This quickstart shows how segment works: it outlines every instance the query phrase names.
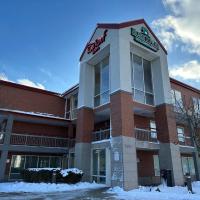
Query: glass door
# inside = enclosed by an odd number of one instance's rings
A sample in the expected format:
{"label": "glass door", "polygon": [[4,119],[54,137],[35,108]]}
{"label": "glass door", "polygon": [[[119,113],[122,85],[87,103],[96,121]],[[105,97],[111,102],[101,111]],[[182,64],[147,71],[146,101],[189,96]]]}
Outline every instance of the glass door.
{"label": "glass door", "polygon": [[98,183],[104,183],[105,185],[106,181],[106,153],[105,149],[97,149],[93,150],[93,175],[92,173],[93,181],[94,181]]}

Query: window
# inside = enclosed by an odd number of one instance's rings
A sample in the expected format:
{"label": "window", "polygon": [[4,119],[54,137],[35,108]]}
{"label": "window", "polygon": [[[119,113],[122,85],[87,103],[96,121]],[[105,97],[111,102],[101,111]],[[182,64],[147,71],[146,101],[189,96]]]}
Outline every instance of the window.
{"label": "window", "polygon": [[75,154],[74,153],[70,153],[69,156],[69,168],[73,168],[74,166],[75,158]]}
{"label": "window", "polygon": [[199,113],[200,111],[200,99],[195,97],[192,97],[193,105],[195,111]]}
{"label": "window", "polygon": [[94,105],[95,107],[106,103],[109,102],[109,57],[106,57],[106,58],[96,65],[95,66],[95,83],[94,100]]}
{"label": "window", "polygon": [[171,91],[172,97],[172,104],[174,105],[174,109],[176,112],[180,112],[180,108],[181,108],[183,104],[181,92],[177,90],[172,89],[174,90]]}
{"label": "window", "polygon": [[66,108],[65,117],[68,119],[72,119],[72,120],[77,118],[77,114],[78,100],[78,93],[76,93],[66,99]]}
{"label": "window", "polygon": [[61,168],[62,166],[62,157],[60,156],[46,156],[28,155],[13,155],[12,158],[11,162],[10,175],[10,179],[20,179],[21,177],[20,173],[21,171],[21,170],[29,168],[44,168],[42,167]]}
{"label": "window", "polygon": [[182,165],[183,173],[185,176],[188,172],[190,175],[195,175],[195,170],[193,157],[182,157],[181,159],[182,161]]}
{"label": "window", "polygon": [[25,160],[25,156],[19,155],[15,155],[13,156],[12,157],[11,164],[11,168],[10,170],[12,174],[12,176],[10,176],[11,178],[16,179],[20,178],[20,173],[23,168],[24,170]]}
{"label": "window", "polygon": [[25,169],[30,168],[37,168],[38,161],[38,157],[36,156],[26,156]]}
{"label": "window", "polygon": [[159,159],[158,155],[153,155],[154,168],[154,172],[155,176],[160,176],[160,170]]}
{"label": "window", "polygon": [[62,158],[57,156],[53,156],[51,157],[50,158],[50,168],[61,168],[62,166]]}
{"label": "window", "polygon": [[181,142],[184,142],[185,140],[184,132],[184,128],[182,127],[177,127],[178,140]]}
{"label": "window", "polygon": [[153,90],[152,77],[151,66],[151,62],[140,57],[136,55],[131,53],[131,62],[132,80],[132,84],[133,96],[135,100],[141,103],[149,104],[150,105],[154,105],[154,97]]}
{"label": "window", "polygon": [[156,125],[155,121],[152,121],[151,119],[150,124],[151,138],[153,138],[157,139],[157,136]]}
{"label": "window", "polygon": [[44,157],[46,156],[42,157],[39,157],[38,167],[41,168],[48,168],[49,166],[49,157]]}

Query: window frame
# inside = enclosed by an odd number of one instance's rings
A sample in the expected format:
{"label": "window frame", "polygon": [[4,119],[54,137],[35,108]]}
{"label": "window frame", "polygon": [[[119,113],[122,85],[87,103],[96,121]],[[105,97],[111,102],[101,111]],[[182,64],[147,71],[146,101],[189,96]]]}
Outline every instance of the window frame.
{"label": "window frame", "polygon": [[[172,97],[172,104],[174,108],[174,111],[178,112],[182,112],[179,110],[179,108],[176,102],[179,102],[180,101],[180,104],[183,105],[183,99],[182,92],[176,89],[173,89],[172,87],[171,92],[173,96]],[[179,93],[181,98],[182,99],[178,100],[177,99],[177,95],[175,94]]]}
{"label": "window frame", "polygon": [[[177,129],[176,131],[177,133],[179,143],[180,142],[185,142],[185,131],[184,127],[180,126],[176,126],[178,127],[175,129]],[[178,132],[178,128],[179,129],[183,130],[182,131],[182,134]],[[180,140],[181,137],[183,140]],[[181,135],[183,136],[180,136]]]}
{"label": "window frame", "polygon": [[[197,175],[196,174],[196,170],[195,167],[194,158],[190,156],[181,156],[181,161],[183,174],[186,175],[186,173],[188,173],[193,176]],[[192,160],[193,162],[192,161],[193,165],[193,169],[191,168],[191,164],[192,163],[188,162]],[[185,172],[185,171],[184,164],[186,168],[187,167],[186,171],[188,172]],[[183,161],[184,159],[186,162],[185,164]]]}
{"label": "window frame", "polygon": [[[99,62],[95,65],[94,66],[94,67],[95,69],[96,67],[98,64],[100,68],[100,84],[99,82],[100,88],[100,93],[95,95],[95,88],[96,84],[95,75],[95,70],[94,68],[94,87],[93,100],[93,107],[95,108],[101,106],[110,102],[110,57],[109,55],[105,57]],[[108,78],[109,78],[108,82],[109,86],[108,84],[108,90],[106,90],[102,92],[102,71],[104,59],[105,60],[108,59]],[[108,101],[103,103],[102,102],[102,96],[107,93],[108,93]],[[98,96],[99,98],[99,105],[95,105],[95,100]]]}
{"label": "window frame", "polygon": [[[139,102],[139,103],[151,106],[155,106],[155,98],[154,85],[153,80],[152,65],[151,61],[142,56],[141,56],[136,53],[130,52],[131,69],[131,85],[133,98],[136,102]],[[134,81],[134,64],[133,60],[134,61],[133,57],[134,55],[138,56],[140,59],[141,57],[142,63],[143,77],[142,82],[143,80],[143,85],[144,91],[143,91],[139,89],[135,88]],[[151,92],[147,92],[146,89],[145,85],[144,72],[144,66],[143,64],[145,59],[146,61],[150,62],[151,74],[152,91],[152,94]],[[137,99],[134,99],[135,95],[135,90],[139,90],[138,91],[143,93],[144,95],[144,102],[140,102],[136,100]],[[153,104],[148,104],[146,98],[146,94],[152,95],[153,97]]]}
{"label": "window frame", "polygon": [[[156,121],[155,120],[150,120],[150,132],[151,132],[151,138],[153,138],[153,139],[157,139],[157,126],[156,126]],[[153,124],[155,124],[155,128],[152,127],[151,124],[153,123]],[[154,133],[152,134],[152,133]],[[154,135],[153,135],[154,134]]]}

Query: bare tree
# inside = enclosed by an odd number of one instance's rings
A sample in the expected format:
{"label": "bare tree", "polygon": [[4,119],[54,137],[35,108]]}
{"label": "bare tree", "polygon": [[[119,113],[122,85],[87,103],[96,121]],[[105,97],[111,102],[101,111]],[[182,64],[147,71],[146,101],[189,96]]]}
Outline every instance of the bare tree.
{"label": "bare tree", "polygon": [[187,126],[189,130],[191,135],[192,141],[199,151],[200,149],[200,99],[194,97],[186,98],[186,96],[182,96],[182,98],[177,98],[177,97],[174,91],[172,91],[172,101],[174,113],[175,117],[178,122]]}

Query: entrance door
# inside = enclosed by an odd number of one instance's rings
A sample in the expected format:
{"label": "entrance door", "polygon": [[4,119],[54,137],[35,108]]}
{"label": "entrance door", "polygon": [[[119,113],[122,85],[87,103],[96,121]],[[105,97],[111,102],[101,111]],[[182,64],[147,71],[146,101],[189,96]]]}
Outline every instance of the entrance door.
{"label": "entrance door", "polygon": [[106,150],[104,149],[97,149],[93,150],[93,168],[92,168],[93,170],[92,175],[93,181],[98,182],[96,183],[101,183],[105,184],[106,182]]}

